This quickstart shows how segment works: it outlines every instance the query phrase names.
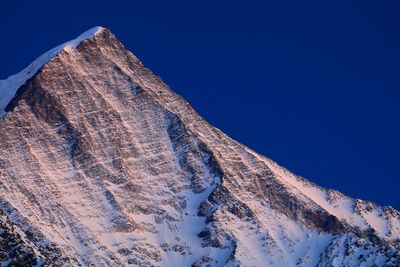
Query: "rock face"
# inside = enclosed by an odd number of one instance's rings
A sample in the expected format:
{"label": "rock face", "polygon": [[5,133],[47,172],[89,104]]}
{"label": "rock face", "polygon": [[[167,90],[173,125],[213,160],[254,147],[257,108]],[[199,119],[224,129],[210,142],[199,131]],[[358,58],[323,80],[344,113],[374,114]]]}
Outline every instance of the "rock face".
{"label": "rock face", "polygon": [[[28,266],[41,265],[45,263],[45,259],[40,253],[34,244],[32,244],[26,236],[24,232],[13,224],[7,216],[0,210],[0,260],[3,266]],[[48,263],[52,263],[47,259],[46,259]]]}
{"label": "rock face", "polygon": [[20,261],[25,265],[106,266],[348,266],[400,266],[400,213],[390,207],[382,207],[370,202],[350,198],[337,191],[322,188],[292,173],[230,138],[203,120],[185,100],[175,93],[124,47],[108,29],[103,29],[78,44],[75,49],[64,49],[44,65],[18,89],[14,97],[4,109],[8,113],[0,119],[0,259],[4,264]]}

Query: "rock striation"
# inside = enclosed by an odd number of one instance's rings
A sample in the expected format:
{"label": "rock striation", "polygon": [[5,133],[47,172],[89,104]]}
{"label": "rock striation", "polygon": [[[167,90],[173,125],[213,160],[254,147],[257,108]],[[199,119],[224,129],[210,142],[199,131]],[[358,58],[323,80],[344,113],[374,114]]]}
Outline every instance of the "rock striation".
{"label": "rock striation", "polygon": [[98,28],[74,46],[58,51],[22,84],[4,108],[4,115],[0,120],[0,259],[4,265],[91,266],[366,266],[400,266],[400,213],[390,207],[381,207],[371,202],[350,198],[335,190],[322,188],[294,174],[267,158],[233,140],[201,118],[183,98],[171,91],[165,83],[148,69],[107,29]]}

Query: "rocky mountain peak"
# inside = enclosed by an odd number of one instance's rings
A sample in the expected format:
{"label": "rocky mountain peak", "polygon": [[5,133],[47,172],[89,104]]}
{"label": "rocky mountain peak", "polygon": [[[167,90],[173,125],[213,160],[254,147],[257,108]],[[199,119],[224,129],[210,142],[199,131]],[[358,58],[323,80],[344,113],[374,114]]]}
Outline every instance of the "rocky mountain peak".
{"label": "rocky mountain peak", "polygon": [[7,220],[26,237],[18,243],[31,249],[28,260],[59,265],[76,265],[201,266],[343,266],[399,265],[400,214],[396,210],[369,202],[350,198],[337,191],[322,188],[292,173],[230,138],[209,124],[194,111],[191,106],[141,63],[108,29],[99,28],[77,41],[60,49],[19,87],[5,108],[6,115],[0,119],[0,208]]}

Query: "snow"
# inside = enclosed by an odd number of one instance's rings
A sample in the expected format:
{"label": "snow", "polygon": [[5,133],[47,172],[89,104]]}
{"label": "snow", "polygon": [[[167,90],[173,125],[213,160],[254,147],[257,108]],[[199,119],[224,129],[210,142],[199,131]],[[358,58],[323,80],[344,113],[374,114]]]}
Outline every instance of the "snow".
{"label": "snow", "polygon": [[20,72],[7,78],[6,80],[0,80],[0,119],[6,115],[5,109],[8,104],[15,95],[18,89],[29,79],[40,70],[41,67],[63,51],[72,52],[82,41],[91,37],[99,33],[105,29],[99,26],[96,26],[83,33],[76,38],[70,41],[64,43],[50,50],[39,57],[34,61],[27,67]]}
{"label": "snow", "polygon": [[319,260],[319,256],[326,245],[330,242],[332,235],[328,234],[324,234],[301,225],[272,209],[267,202],[253,201],[246,202],[256,215],[259,227],[252,221],[248,221],[238,220],[236,216],[225,214],[229,219],[226,231],[233,231],[236,241],[238,245],[236,249],[236,259],[244,266],[294,266],[301,261],[301,266],[316,266]]}
{"label": "snow", "polygon": [[364,216],[371,227],[377,232],[378,236],[385,237],[388,230],[388,221],[383,218],[379,216],[379,214],[378,210],[374,210],[370,212],[364,212],[363,216]]}

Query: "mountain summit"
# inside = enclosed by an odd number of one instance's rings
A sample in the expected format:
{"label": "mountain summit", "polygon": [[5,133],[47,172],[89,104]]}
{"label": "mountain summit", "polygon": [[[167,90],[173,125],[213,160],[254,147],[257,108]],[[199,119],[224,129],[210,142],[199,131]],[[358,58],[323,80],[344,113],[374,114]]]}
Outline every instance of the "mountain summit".
{"label": "mountain summit", "polygon": [[96,27],[76,39],[46,53],[21,73],[0,82],[0,106],[2,113],[0,121],[0,259],[4,265],[111,266],[384,266],[400,266],[400,213],[390,207],[381,207],[371,202],[350,198],[335,190],[322,188],[289,171],[230,138],[200,117],[184,99],[175,93],[128,51],[108,29]]}

